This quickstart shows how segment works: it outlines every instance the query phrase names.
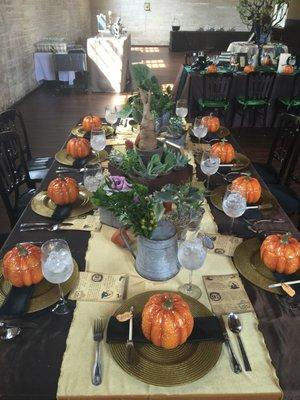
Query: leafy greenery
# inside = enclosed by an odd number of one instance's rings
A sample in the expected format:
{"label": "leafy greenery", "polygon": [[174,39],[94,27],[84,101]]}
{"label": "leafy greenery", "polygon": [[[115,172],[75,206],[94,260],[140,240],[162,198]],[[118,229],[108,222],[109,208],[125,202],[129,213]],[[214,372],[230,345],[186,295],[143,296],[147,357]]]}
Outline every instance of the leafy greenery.
{"label": "leafy greenery", "polygon": [[111,182],[108,176],[105,181],[97,190],[92,197],[93,204],[99,207],[103,207],[110,211],[120,219],[121,223],[125,226],[131,227],[136,235],[141,235],[149,238],[163,214],[163,206],[160,200],[150,197],[146,186],[136,183],[132,183],[132,189],[125,191],[111,190]]}
{"label": "leafy greenery", "polygon": [[129,150],[125,153],[113,151],[110,156],[110,162],[118,168],[119,168],[126,174],[130,176],[139,176],[148,179],[154,179],[158,176],[168,173],[177,168],[182,168],[186,166],[188,162],[188,158],[180,153],[181,152],[176,152],[169,149],[165,149],[162,157],[161,158],[156,154],[153,155],[150,161],[146,167],[138,153],[134,150]]}

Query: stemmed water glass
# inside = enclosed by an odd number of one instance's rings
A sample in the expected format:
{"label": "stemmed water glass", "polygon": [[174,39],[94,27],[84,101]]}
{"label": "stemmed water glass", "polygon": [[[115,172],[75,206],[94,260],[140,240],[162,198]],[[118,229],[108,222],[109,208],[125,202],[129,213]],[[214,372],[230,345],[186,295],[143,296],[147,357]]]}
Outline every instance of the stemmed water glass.
{"label": "stemmed water glass", "polygon": [[199,140],[200,142],[200,139],[205,137],[206,136],[208,131],[207,127],[202,124],[201,118],[196,117],[194,122],[193,129],[193,133]]}
{"label": "stemmed water glass", "polygon": [[178,117],[185,118],[187,116],[188,112],[187,100],[185,99],[181,99],[177,101],[176,106],[176,114]]}
{"label": "stemmed water glass", "polygon": [[209,190],[209,186],[210,176],[214,174],[218,171],[220,163],[220,158],[217,156],[211,153],[211,152],[210,148],[209,150],[203,150],[200,166],[202,172],[206,175],[207,175],[207,182],[206,186]]}
{"label": "stemmed water glass", "polygon": [[100,164],[97,164],[93,166],[86,166],[83,171],[83,182],[86,189],[91,192],[95,192],[101,184],[103,179],[103,174],[102,169]]}
{"label": "stemmed water glass", "polygon": [[111,125],[113,125],[117,122],[118,118],[118,114],[117,111],[116,106],[106,106],[105,111],[105,118],[107,122]]}
{"label": "stemmed water glass", "polygon": [[247,206],[246,198],[246,194],[240,189],[235,188],[230,184],[227,189],[223,199],[222,206],[224,211],[227,216],[231,217],[231,222],[229,232],[231,234],[233,233],[234,219],[244,214]]}
{"label": "stemmed water glass", "polygon": [[104,130],[99,127],[94,125],[91,130],[91,136],[90,143],[92,148],[98,153],[106,147],[106,135]]}
{"label": "stemmed water glass", "polygon": [[71,253],[68,244],[65,240],[61,239],[52,239],[47,241],[42,245],[41,249],[42,255],[41,259],[42,269],[43,274],[46,280],[54,284],[58,284],[59,292],[60,297],[58,302],[52,310],[56,314],[62,315],[63,314],[67,314],[70,312],[67,301],[64,297],[63,290],[61,284],[67,281],[71,276],[73,272],[74,265]]}
{"label": "stemmed water glass", "polygon": [[206,256],[206,249],[203,245],[201,238],[196,238],[192,240],[187,240],[183,242],[179,245],[178,252],[178,259],[181,265],[185,268],[189,270],[189,283],[181,285],[178,290],[183,293],[197,299],[201,297],[202,293],[201,289],[196,285],[192,283],[192,279],[193,271],[199,269],[203,266]]}

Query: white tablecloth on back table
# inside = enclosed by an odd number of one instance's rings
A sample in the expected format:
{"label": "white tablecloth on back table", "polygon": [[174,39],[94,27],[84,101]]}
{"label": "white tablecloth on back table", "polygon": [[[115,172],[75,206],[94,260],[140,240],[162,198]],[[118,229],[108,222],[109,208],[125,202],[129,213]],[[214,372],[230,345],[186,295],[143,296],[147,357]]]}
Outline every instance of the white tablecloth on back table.
{"label": "white tablecloth on back table", "polygon": [[[37,81],[46,80],[56,80],[55,70],[53,57],[53,53],[49,52],[35,52],[34,55],[35,75]],[[75,71],[59,71],[58,76],[60,81],[66,81],[70,83],[68,84],[73,84],[75,77]]]}

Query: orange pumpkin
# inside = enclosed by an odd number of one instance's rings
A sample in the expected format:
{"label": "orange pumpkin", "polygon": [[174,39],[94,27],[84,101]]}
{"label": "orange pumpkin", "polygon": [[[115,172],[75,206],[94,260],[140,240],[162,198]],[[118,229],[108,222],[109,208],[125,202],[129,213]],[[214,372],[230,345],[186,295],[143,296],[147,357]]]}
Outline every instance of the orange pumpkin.
{"label": "orange pumpkin", "polygon": [[3,274],[5,279],[9,281],[12,285],[17,287],[30,286],[33,284],[37,284],[43,279],[43,275],[41,267],[41,250],[40,248],[29,243],[24,243],[22,244],[17,244],[16,246],[6,253],[3,259]]}
{"label": "orange pumpkin", "polygon": [[202,124],[208,128],[208,132],[212,133],[218,131],[218,130],[220,127],[220,122],[219,118],[215,116],[214,117],[212,113],[208,116],[204,116],[201,120]]}
{"label": "orange pumpkin", "polygon": [[246,176],[241,176],[232,181],[232,188],[238,190],[242,193],[244,193],[248,204],[252,204],[257,203],[261,196],[261,186],[259,182],[256,178],[252,177],[249,175],[244,175]]}
{"label": "orange pumpkin", "polygon": [[279,234],[269,235],[263,242],[260,248],[260,255],[262,260],[267,267],[271,270],[275,272],[282,273],[289,275],[295,273],[300,267],[300,242],[296,239],[292,237],[290,233],[282,234],[284,235]]}
{"label": "orange pumpkin", "polygon": [[90,114],[92,115],[85,116],[83,119],[82,124],[82,128],[85,132],[89,132],[94,127],[101,128],[102,124],[102,121],[100,117]]}
{"label": "orange pumpkin", "polygon": [[67,177],[63,178],[59,177],[50,182],[49,187],[48,185],[47,193],[50,199],[57,205],[66,205],[74,203],[77,199],[79,194],[79,190],[77,182],[73,178]]}
{"label": "orange pumpkin", "polygon": [[188,305],[182,298],[180,295],[173,293],[160,293],[151,296],[146,304],[145,304],[142,315],[142,330],[145,337],[155,345],[167,349],[172,349],[186,342],[192,331],[194,324],[194,320]]}
{"label": "orange pumpkin", "polygon": [[88,140],[84,138],[73,138],[68,141],[66,148],[67,153],[73,157],[74,158],[84,158],[86,157],[90,154],[91,150],[91,146]]}
{"label": "orange pumpkin", "polygon": [[207,68],[207,73],[217,73],[217,66],[214,64],[210,64]]}
{"label": "orange pumpkin", "polygon": [[246,65],[244,68],[244,72],[247,74],[251,73],[255,71],[255,67],[252,65]]}
{"label": "orange pumpkin", "polygon": [[293,74],[294,72],[294,66],[290,65],[284,65],[282,69],[282,73],[287,74]]}
{"label": "orange pumpkin", "polygon": [[220,158],[222,164],[223,163],[231,163],[232,161],[235,157],[235,151],[233,147],[228,141],[224,140],[221,141],[216,143],[212,145],[211,149],[211,153],[215,155]]}

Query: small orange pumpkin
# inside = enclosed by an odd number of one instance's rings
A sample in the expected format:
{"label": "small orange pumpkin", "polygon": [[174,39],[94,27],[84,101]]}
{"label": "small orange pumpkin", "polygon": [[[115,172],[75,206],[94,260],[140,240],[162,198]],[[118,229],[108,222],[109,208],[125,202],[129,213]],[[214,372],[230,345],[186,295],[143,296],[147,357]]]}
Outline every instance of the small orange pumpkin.
{"label": "small orange pumpkin", "polygon": [[300,242],[296,239],[292,237],[290,233],[287,233],[282,235],[280,234],[269,235],[263,242],[260,248],[260,255],[262,260],[267,267],[272,271],[289,275],[295,273],[300,267]]}
{"label": "small orange pumpkin", "polygon": [[261,186],[259,182],[256,178],[252,177],[249,175],[244,175],[246,176],[241,176],[232,181],[232,185],[231,185],[233,189],[240,190],[241,193],[245,193],[246,199],[248,204],[252,204],[257,203],[261,196]]}
{"label": "small orange pumpkin", "polygon": [[217,66],[215,64],[211,64],[209,65],[208,65],[207,69],[207,73],[217,73]]}
{"label": "small orange pumpkin", "polygon": [[50,199],[57,205],[66,205],[74,203],[77,199],[79,194],[79,190],[77,182],[73,178],[67,177],[61,178],[63,177],[58,177],[50,182],[49,187],[48,185],[47,193]]}
{"label": "small orange pumpkin", "polygon": [[90,154],[91,150],[91,146],[88,140],[84,138],[73,138],[68,141],[66,148],[67,153],[76,159],[77,158],[84,158],[86,157]]}
{"label": "small orange pumpkin", "polygon": [[294,66],[290,65],[284,65],[282,68],[282,73],[285,74],[293,74],[294,72]]}
{"label": "small orange pumpkin", "polygon": [[188,305],[182,298],[180,295],[173,293],[160,293],[151,296],[145,305],[142,314],[142,330],[145,337],[155,345],[167,349],[172,349],[186,342],[186,341],[192,332],[194,324],[194,320]]}
{"label": "small orange pumpkin", "polygon": [[212,145],[211,149],[211,153],[215,155],[220,158],[222,164],[223,163],[231,163],[232,161],[235,157],[235,151],[233,147],[229,142],[224,139],[223,140]]}
{"label": "small orange pumpkin", "polygon": [[29,243],[24,243],[22,244],[17,244],[16,246],[6,253],[3,259],[3,274],[5,279],[9,281],[12,285],[17,287],[30,286],[33,284],[37,284],[43,279],[43,275],[41,265],[41,249],[38,247]]}
{"label": "small orange pumpkin", "polygon": [[208,128],[208,132],[213,133],[217,131],[220,127],[220,122],[219,118],[215,116],[214,117],[212,113],[208,116],[204,116],[201,120],[202,124]]}
{"label": "small orange pumpkin", "polygon": [[255,67],[253,65],[249,64],[248,66],[247,64],[244,68],[244,72],[247,74],[251,73],[255,71]]}
{"label": "small orange pumpkin", "polygon": [[83,119],[82,124],[82,129],[86,132],[90,132],[93,127],[100,128],[101,128],[102,124],[102,121],[100,117],[90,114],[92,115],[85,116]]}

